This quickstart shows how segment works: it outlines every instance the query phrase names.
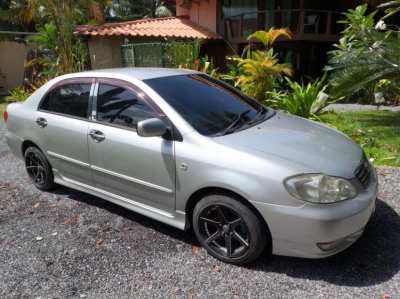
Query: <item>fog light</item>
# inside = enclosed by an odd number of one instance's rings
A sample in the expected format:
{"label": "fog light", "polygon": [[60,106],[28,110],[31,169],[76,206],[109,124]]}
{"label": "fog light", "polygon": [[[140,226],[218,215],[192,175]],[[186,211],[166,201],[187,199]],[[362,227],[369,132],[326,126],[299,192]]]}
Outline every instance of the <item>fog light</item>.
{"label": "fog light", "polygon": [[317,246],[323,251],[334,251],[346,248],[356,241],[363,233],[364,229],[363,229],[359,231],[343,238],[330,242],[325,242],[317,243]]}

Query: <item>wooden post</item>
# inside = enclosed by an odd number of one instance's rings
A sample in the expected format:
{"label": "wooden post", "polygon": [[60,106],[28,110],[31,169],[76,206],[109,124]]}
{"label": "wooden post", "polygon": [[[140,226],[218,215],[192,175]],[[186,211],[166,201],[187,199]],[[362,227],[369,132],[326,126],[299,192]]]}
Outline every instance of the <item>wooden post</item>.
{"label": "wooden post", "polygon": [[244,16],[245,15],[241,14],[240,19],[240,23],[239,28],[240,26],[239,33],[239,37],[243,37],[244,31]]}
{"label": "wooden post", "polygon": [[226,26],[225,33],[225,37],[229,40],[231,40],[233,37],[231,21],[231,19],[225,19],[225,28]]}
{"label": "wooden post", "polygon": [[326,26],[327,26],[326,30],[326,34],[329,35],[332,33],[332,13],[330,10],[327,15],[327,21]]}
{"label": "wooden post", "polygon": [[300,34],[304,34],[304,30],[305,18],[305,10],[303,9],[301,9],[299,16],[300,20],[299,21],[299,25],[300,29],[299,32]]}

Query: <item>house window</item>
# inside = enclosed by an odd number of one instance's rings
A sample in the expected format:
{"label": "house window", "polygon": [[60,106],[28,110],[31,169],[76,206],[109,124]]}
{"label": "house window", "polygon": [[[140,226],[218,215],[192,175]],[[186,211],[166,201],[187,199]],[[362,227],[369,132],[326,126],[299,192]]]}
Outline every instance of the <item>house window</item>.
{"label": "house window", "polygon": [[258,4],[258,0],[223,0],[222,5],[222,13],[224,18],[228,18],[236,16],[243,14],[248,14],[248,17],[252,17],[254,18],[258,9],[257,2]]}

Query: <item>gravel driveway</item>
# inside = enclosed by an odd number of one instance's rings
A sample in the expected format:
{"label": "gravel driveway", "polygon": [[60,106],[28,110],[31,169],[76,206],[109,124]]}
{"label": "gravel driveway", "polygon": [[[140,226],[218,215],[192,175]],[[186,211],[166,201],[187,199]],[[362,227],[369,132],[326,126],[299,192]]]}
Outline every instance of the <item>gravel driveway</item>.
{"label": "gravel driveway", "polygon": [[207,255],[205,251],[197,247],[192,235],[156,222],[95,197],[63,187],[52,193],[40,193],[29,182],[21,163],[10,154],[4,142],[4,130],[0,130],[0,298],[62,298],[66,297],[81,298],[213,298],[217,297],[244,298],[382,298],[387,295],[396,298],[400,298],[400,169],[388,168],[379,169],[381,188],[376,212],[363,237],[353,246],[337,256],[323,260],[309,260],[274,256],[270,258],[266,255],[255,264],[247,267],[240,267],[224,264]]}

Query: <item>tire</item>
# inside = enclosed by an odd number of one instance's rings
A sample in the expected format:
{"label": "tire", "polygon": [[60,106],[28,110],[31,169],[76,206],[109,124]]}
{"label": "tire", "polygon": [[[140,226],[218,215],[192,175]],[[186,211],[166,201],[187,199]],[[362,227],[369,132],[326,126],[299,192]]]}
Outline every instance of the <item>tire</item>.
{"label": "tire", "polygon": [[28,174],[36,188],[44,191],[48,191],[53,189],[55,185],[54,180],[54,176],[50,164],[44,154],[36,147],[28,147],[24,153],[25,161],[25,167]]}
{"label": "tire", "polygon": [[268,229],[252,210],[236,199],[232,197],[224,195],[209,195],[200,200],[196,205],[193,212],[193,229],[200,244],[207,250],[209,254],[224,262],[239,265],[247,264],[257,259],[270,241],[270,235]]}

